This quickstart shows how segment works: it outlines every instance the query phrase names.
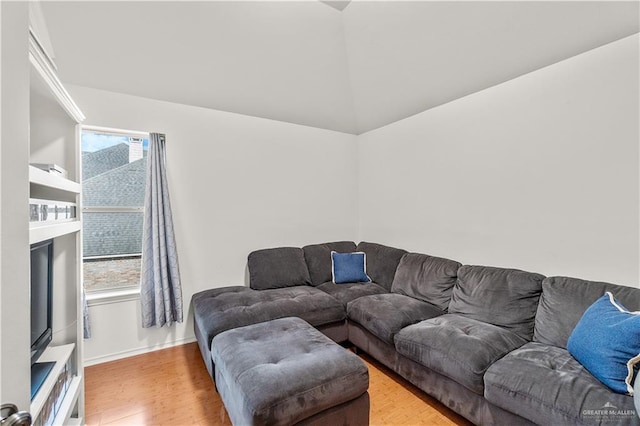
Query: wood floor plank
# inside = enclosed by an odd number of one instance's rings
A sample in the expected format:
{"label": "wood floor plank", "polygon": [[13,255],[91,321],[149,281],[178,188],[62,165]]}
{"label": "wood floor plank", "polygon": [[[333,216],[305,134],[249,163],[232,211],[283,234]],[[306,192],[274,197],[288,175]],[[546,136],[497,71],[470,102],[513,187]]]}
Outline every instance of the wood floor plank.
{"label": "wood floor plank", "polygon": [[[223,405],[202,360],[196,342],[85,368],[85,405],[87,426],[150,426],[179,425],[226,426],[231,424]],[[359,354],[369,368],[370,380],[369,392],[371,401],[370,424],[375,426],[404,425],[466,426],[472,423],[453,412],[365,354]]]}

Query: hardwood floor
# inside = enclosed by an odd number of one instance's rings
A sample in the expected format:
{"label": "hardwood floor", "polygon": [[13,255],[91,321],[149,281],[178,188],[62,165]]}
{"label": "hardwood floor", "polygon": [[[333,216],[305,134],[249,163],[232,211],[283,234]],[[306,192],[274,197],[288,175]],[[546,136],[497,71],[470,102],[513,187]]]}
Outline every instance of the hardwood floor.
{"label": "hardwood floor", "polygon": [[[193,343],[85,368],[85,390],[86,426],[109,425],[125,425],[129,426],[148,425],[231,425],[225,409],[206,370],[196,343]],[[369,392],[371,400],[370,425],[471,425],[468,421],[454,413],[366,355],[359,354],[369,368],[370,378]]]}

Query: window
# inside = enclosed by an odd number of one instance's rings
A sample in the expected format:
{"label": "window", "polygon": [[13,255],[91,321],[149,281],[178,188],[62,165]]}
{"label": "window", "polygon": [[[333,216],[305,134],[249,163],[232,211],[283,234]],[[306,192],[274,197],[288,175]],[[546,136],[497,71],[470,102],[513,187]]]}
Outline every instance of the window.
{"label": "window", "polygon": [[146,157],[149,137],[143,133],[115,131],[86,127],[82,131],[81,144],[82,160],[83,263],[84,287],[87,292],[112,292],[116,290],[133,289],[139,287],[140,275],[146,166]]}

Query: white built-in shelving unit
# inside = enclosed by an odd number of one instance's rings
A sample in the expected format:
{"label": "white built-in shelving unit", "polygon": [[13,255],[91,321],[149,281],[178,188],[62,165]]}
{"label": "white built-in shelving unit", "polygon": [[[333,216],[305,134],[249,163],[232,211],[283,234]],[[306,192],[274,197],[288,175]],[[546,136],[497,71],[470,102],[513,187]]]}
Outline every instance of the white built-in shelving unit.
{"label": "white built-in shelving unit", "polygon": [[82,376],[69,371],[69,377],[66,370],[70,365],[69,361],[73,361],[73,356],[75,348],[75,343],[65,345],[48,347],[40,357],[39,362],[55,362],[55,364],[42,385],[39,391],[35,396],[31,403],[31,412],[33,416],[35,413],[42,414],[44,411],[51,410],[51,406],[47,406],[50,397],[54,392],[63,393],[64,397],[60,397],[62,401],[58,404],[57,411],[58,415],[53,417],[53,425],[67,425],[77,422],[81,424],[82,418],[77,416],[72,418],[79,397],[82,390]]}
{"label": "white built-in shelving unit", "polygon": [[56,74],[55,64],[38,39],[37,35],[31,27],[29,48],[30,72],[29,163],[57,164],[68,172],[65,177],[44,171],[29,165],[30,199],[35,199],[76,204],[76,218],[59,221],[29,223],[29,244],[50,239],[54,240],[53,287],[53,333],[52,342],[40,358],[38,362],[55,362],[53,368],[31,402],[30,412],[35,424],[41,424],[46,417],[51,420],[46,424],[63,425],[84,424],[84,378],[82,362],[83,336],[82,316],[81,235],[81,197],[79,145],[79,124],[84,120],[84,116],[65,89]]}
{"label": "white built-in shelving unit", "polygon": [[[76,199],[80,192],[81,185],[74,181],[49,173],[30,165],[29,170],[30,185],[32,194],[40,194],[54,201],[60,198],[64,201],[71,199]],[[81,227],[81,223],[79,217],[75,217],[77,218],[55,223],[47,222],[31,222],[29,242],[32,244],[49,239],[80,231]]]}

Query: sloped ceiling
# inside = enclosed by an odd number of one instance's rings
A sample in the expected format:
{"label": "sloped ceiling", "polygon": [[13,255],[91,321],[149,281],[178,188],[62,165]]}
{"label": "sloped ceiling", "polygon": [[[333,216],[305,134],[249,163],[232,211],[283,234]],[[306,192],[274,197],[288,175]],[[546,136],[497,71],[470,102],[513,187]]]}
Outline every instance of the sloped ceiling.
{"label": "sloped ceiling", "polygon": [[41,3],[62,81],[67,83],[351,133],[360,134],[638,32],[640,28],[638,2],[548,1],[531,2],[439,1],[352,1],[342,10],[317,1],[103,2],[47,2]]}
{"label": "sloped ceiling", "polygon": [[354,2],[344,10],[346,39],[352,90],[358,131],[364,131],[384,125],[552,64],[635,33],[639,31],[638,3],[582,2],[531,2]]}

